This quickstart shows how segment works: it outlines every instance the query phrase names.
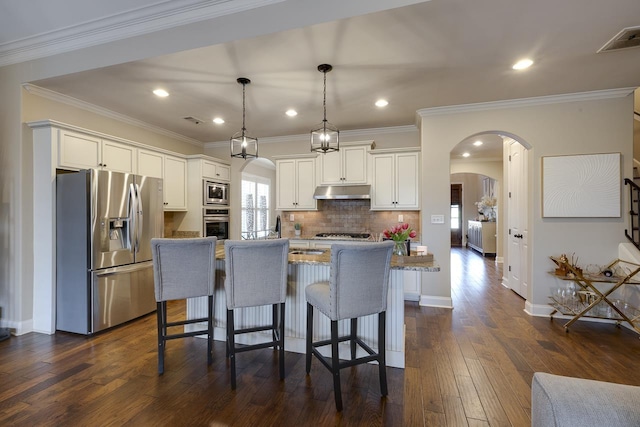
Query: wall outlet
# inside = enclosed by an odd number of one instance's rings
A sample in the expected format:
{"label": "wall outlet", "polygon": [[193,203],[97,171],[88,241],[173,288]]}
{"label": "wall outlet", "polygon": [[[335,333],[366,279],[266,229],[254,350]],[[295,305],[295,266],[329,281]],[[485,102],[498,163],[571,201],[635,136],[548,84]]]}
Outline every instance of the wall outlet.
{"label": "wall outlet", "polygon": [[293,223],[294,219],[294,214],[290,214],[289,217],[289,221],[292,221]]}
{"label": "wall outlet", "polygon": [[401,214],[399,214],[398,217],[398,222],[402,222],[404,221],[403,219],[403,215]]}
{"label": "wall outlet", "polygon": [[444,224],[444,215],[431,215],[431,223],[434,224]]}

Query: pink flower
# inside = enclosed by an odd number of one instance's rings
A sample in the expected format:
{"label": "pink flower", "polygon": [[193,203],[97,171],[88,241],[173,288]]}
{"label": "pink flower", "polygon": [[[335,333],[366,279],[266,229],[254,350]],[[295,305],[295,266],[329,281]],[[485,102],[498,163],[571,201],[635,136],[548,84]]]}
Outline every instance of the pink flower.
{"label": "pink flower", "polygon": [[414,238],[417,236],[417,232],[415,230],[411,229],[408,223],[404,223],[395,225],[390,228],[383,231],[384,238],[395,240],[393,241],[405,241],[409,238]]}

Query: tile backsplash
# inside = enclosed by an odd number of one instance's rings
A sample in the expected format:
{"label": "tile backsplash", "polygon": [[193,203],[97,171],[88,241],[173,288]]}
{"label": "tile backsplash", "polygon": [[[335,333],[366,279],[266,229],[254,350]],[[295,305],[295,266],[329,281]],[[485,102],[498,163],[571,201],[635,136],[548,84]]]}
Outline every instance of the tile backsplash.
{"label": "tile backsplash", "polygon": [[[415,240],[420,240],[420,211],[370,211],[370,200],[318,200],[318,211],[285,211],[281,213],[282,223],[282,236],[291,238],[295,237],[294,230],[294,223],[301,223],[301,238],[312,237],[317,233],[328,232],[337,233],[341,232],[370,233],[376,236],[384,230],[398,223],[398,215],[403,215],[403,222],[408,223],[418,234]],[[294,214],[294,221],[289,221],[289,214]]]}

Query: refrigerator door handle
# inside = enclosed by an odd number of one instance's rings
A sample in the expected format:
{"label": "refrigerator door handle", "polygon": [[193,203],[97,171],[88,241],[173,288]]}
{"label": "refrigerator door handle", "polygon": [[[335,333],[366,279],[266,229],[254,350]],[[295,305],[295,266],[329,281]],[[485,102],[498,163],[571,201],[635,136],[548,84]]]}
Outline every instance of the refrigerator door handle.
{"label": "refrigerator door handle", "polygon": [[134,184],[130,184],[129,191],[129,223],[128,236],[129,240],[130,250],[135,253],[137,250],[137,210],[137,197],[135,189]]}
{"label": "refrigerator door handle", "polygon": [[137,222],[136,227],[137,225],[136,240],[136,253],[138,253],[140,249],[140,242],[142,238],[143,225],[144,217],[143,213],[144,209],[143,208],[143,204],[141,196],[140,188],[138,184],[135,185],[136,188],[137,200]]}

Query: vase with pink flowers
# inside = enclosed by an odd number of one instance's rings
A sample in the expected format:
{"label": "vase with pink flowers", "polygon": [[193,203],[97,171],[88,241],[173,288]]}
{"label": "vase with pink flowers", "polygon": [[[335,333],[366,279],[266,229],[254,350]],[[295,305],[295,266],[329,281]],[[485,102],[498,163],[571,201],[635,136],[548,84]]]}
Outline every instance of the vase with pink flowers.
{"label": "vase with pink flowers", "polygon": [[411,229],[408,223],[403,223],[392,227],[383,231],[383,234],[386,239],[392,239],[395,243],[393,254],[396,255],[404,256],[408,254],[407,243],[406,244],[407,239],[416,237],[417,233],[415,230]]}

